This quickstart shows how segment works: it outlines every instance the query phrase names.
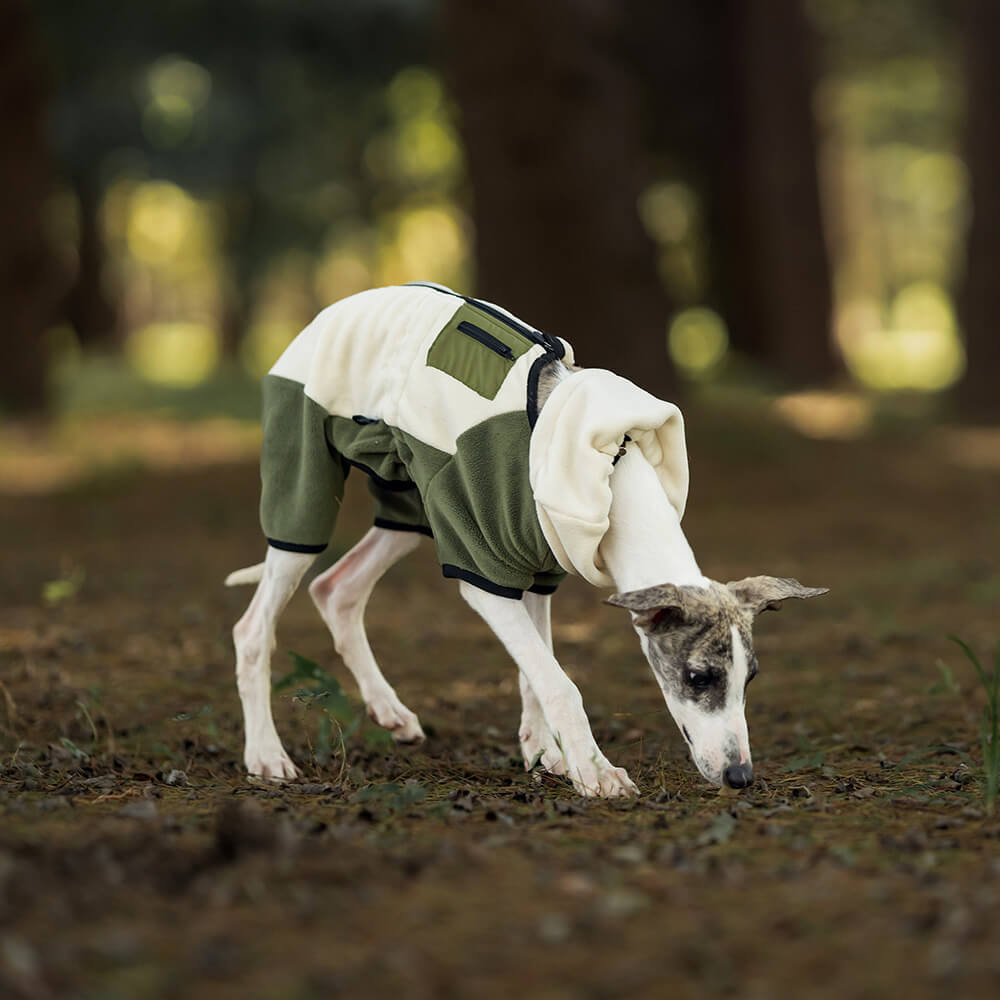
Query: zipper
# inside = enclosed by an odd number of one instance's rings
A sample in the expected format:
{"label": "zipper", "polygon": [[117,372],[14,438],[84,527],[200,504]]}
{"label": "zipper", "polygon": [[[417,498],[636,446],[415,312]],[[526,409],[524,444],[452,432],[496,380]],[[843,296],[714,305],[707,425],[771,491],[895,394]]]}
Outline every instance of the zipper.
{"label": "zipper", "polygon": [[508,361],[514,361],[514,354],[509,346],[483,329],[467,321],[463,321],[458,324],[457,330],[481,344]]}
{"label": "zipper", "polygon": [[466,299],[469,304],[502,323],[534,343],[548,347],[549,345],[545,342],[541,333],[523,324],[480,300],[470,298]]}
{"label": "zipper", "polygon": [[544,347],[548,353],[555,354],[557,358],[563,358],[564,350],[558,339],[533,328],[517,320],[486,303],[480,300],[466,296],[431,282],[416,281],[407,283],[411,286],[426,287],[457,297],[511,329],[534,344]]}

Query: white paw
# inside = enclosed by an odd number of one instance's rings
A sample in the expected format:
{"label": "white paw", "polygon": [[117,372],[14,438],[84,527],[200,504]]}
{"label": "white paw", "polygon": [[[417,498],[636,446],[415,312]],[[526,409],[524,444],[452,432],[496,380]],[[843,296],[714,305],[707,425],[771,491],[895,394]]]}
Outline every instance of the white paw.
{"label": "white paw", "polygon": [[282,747],[279,744],[276,748],[262,749],[247,746],[244,759],[247,770],[251,776],[258,777],[274,781],[291,780],[299,777],[299,772]]}
{"label": "white paw", "polygon": [[605,797],[609,798],[633,796],[640,794],[637,786],[632,782],[624,768],[614,767],[604,756],[598,755],[582,767],[570,769],[569,775],[578,794],[585,797]]}
{"label": "white paw", "polygon": [[395,741],[401,743],[416,743],[423,742],[426,738],[417,715],[408,709],[398,701],[387,701],[373,701],[367,707],[369,717],[380,726],[391,732]]}

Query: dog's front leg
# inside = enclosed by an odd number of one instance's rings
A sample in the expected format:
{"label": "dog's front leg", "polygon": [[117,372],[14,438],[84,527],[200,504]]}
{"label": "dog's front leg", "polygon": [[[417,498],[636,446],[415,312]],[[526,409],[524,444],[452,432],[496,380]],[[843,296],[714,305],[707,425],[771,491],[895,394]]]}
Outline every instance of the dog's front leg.
{"label": "dog's front leg", "polygon": [[[522,712],[519,730],[519,739],[526,769],[530,769],[539,763],[549,774],[566,775],[565,761],[545,718],[543,708],[523,671],[518,670],[519,684],[522,701]],[[535,627],[550,653],[553,649],[550,617],[551,596],[526,592],[523,596],[523,602]]]}
{"label": "dog's front leg", "polygon": [[463,581],[460,585],[462,596],[483,618],[502,642],[527,680],[541,705],[544,717],[563,757],[567,775],[580,795],[613,797],[639,793],[624,769],[615,767],[604,757],[592,735],[579,690],[561,668],[536,626],[523,602],[489,594]]}

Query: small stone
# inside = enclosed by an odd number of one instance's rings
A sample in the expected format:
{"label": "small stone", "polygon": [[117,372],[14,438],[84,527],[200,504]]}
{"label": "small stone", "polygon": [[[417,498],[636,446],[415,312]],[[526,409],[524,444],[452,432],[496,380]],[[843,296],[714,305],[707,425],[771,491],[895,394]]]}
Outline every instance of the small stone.
{"label": "small stone", "polygon": [[41,812],[47,812],[60,810],[69,808],[72,804],[68,798],[61,796],[54,796],[54,797],[43,799],[36,803],[36,808]]}
{"label": "small stone", "polygon": [[556,881],[556,888],[565,894],[576,897],[586,897],[594,894],[597,888],[593,879],[581,872],[567,872]]}
{"label": "small stone", "polygon": [[614,918],[625,918],[633,915],[648,906],[650,898],[639,892],[628,889],[614,889],[607,893],[600,899],[599,908],[603,916]]}
{"label": "small stone", "polygon": [[544,941],[550,944],[559,944],[564,942],[570,937],[571,927],[569,920],[561,913],[549,913],[544,915],[539,924],[538,931],[539,937]]}
{"label": "small stone", "polygon": [[632,865],[640,864],[646,860],[647,856],[647,852],[642,846],[635,844],[627,844],[614,848],[611,852],[611,857],[616,861],[623,864]]}
{"label": "small stone", "polygon": [[155,802],[150,799],[144,799],[125,804],[119,809],[118,815],[125,818],[135,819],[145,821],[151,821],[156,819],[158,815],[158,810]]}
{"label": "small stone", "polygon": [[176,769],[171,769],[164,779],[165,784],[172,786],[188,786],[188,776],[184,770]]}
{"label": "small stone", "polygon": [[19,978],[24,979],[35,980],[39,972],[39,964],[37,956],[33,948],[21,938],[12,935],[8,935],[0,939],[0,956],[7,968]]}

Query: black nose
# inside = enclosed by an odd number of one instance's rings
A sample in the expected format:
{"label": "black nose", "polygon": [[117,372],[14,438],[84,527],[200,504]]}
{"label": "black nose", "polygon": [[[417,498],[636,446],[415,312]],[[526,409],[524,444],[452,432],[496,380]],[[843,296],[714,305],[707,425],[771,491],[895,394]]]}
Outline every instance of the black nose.
{"label": "black nose", "polygon": [[728,766],[725,770],[723,775],[725,784],[729,787],[734,788],[745,788],[752,784],[753,780],[753,767],[749,762],[744,764],[733,764]]}

